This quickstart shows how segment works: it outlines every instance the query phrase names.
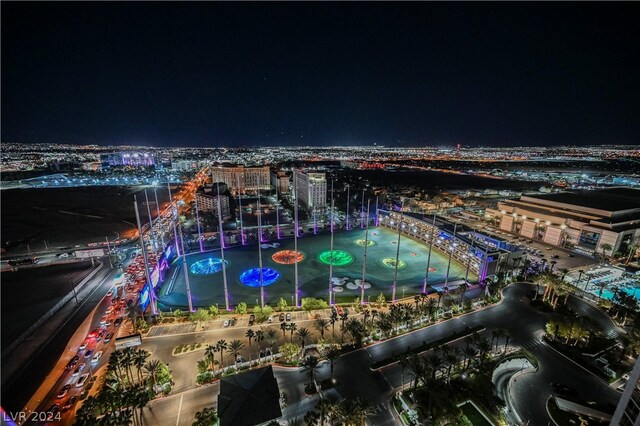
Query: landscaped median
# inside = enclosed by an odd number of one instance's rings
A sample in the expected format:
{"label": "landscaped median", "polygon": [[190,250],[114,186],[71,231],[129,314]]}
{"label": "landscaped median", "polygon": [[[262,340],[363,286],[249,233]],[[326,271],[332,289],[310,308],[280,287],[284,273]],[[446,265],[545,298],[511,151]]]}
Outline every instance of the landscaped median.
{"label": "landscaped median", "polygon": [[415,348],[407,350],[401,354],[395,355],[376,362],[370,365],[370,369],[374,371],[393,364],[399,361],[402,356],[409,356],[415,354],[419,354],[442,345],[445,345],[455,340],[469,336],[475,333],[479,333],[485,330],[485,326],[477,326],[453,333],[443,338],[427,343],[423,342],[423,344]]}
{"label": "landscaped median", "polygon": [[205,346],[200,343],[194,343],[192,344],[183,344],[179,345],[173,349],[172,354],[173,356],[177,356],[191,353],[205,349]]}

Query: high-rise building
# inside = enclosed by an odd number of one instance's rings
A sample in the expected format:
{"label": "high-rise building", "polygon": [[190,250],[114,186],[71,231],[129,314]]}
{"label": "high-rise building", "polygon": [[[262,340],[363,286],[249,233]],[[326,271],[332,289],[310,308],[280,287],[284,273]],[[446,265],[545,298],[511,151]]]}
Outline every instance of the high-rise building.
{"label": "high-rise building", "polygon": [[271,186],[277,189],[279,193],[283,194],[289,192],[289,182],[290,180],[288,175],[283,171],[277,171],[273,170],[275,171],[271,171]]}
{"label": "high-rise building", "polygon": [[198,210],[202,212],[210,212],[217,216],[218,212],[218,195],[217,190],[219,187],[220,201],[220,206],[223,219],[229,218],[231,215],[229,196],[225,195],[228,189],[227,185],[223,183],[215,183],[203,186],[197,189],[195,199]]}
{"label": "high-rise building", "polygon": [[213,166],[212,171],[213,181],[225,182],[232,192],[239,192],[266,190],[270,190],[270,173],[269,166],[246,167],[242,166]]}
{"label": "high-rise building", "polygon": [[323,172],[317,172],[294,169],[294,179],[296,179],[297,192],[297,196],[302,207],[310,211],[325,209],[327,206],[327,185],[326,174]]}

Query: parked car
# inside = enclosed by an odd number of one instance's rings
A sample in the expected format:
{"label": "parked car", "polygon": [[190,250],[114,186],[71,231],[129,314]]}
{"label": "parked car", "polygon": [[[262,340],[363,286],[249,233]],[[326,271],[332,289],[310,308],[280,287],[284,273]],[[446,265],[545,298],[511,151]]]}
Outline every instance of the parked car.
{"label": "parked car", "polygon": [[73,368],[77,363],[79,359],[79,356],[77,355],[70,360],[66,367],[67,370],[69,370]]}
{"label": "parked car", "polygon": [[83,386],[85,386],[84,385],[89,377],[89,373],[86,373],[79,377],[79,378],[75,386],[79,388]]}
{"label": "parked car", "polygon": [[73,372],[72,377],[79,376],[83,369],[88,365],[83,362],[83,363],[76,367],[75,371],[74,369]]}
{"label": "parked car", "polygon": [[223,324],[223,328],[224,326],[225,328],[229,326],[229,320],[224,320]]}
{"label": "parked car", "polygon": [[69,384],[67,384],[62,387],[57,395],[56,399],[61,399],[65,397],[67,395],[68,391],[71,387],[71,385]]}
{"label": "parked car", "polygon": [[233,317],[230,322],[231,327],[232,326],[235,326],[237,323],[237,318],[235,317]]}
{"label": "parked car", "polygon": [[279,316],[279,321],[282,322],[285,320],[285,314],[283,313],[282,312]]}
{"label": "parked car", "polygon": [[291,321],[291,313],[287,313],[286,316],[286,321]]}
{"label": "parked car", "polygon": [[249,325],[253,325],[255,321],[255,315],[253,314],[251,314],[249,318]]}

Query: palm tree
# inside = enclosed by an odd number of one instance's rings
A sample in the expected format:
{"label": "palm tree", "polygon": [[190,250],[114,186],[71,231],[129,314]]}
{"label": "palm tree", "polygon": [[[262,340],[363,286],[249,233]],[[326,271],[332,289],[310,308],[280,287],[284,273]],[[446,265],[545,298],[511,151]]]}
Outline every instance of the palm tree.
{"label": "palm tree", "polygon": [[341,340],[343,340],[344,334],[345,329],[344,328],[345,323],[348,318],[348,310],[346,307],[343,312],[340,316],[341,324]]}
{"label": "palm tree", "polygon": [[505,339],[504,352],[506,353],[510,338],[510,334],[505,330]]}
{"label": "palm tree", "polygon": [[274,347],[277,342],[278,338],[276,330],[272,328],[268,328],[267,331],[265,339],[268,348],[270,348],[270,354],[273,355],[274,351]]}
{"label": "palm tree", "polygon": [[344,331],[346,331],[352,336],[354,343],[359,346],[362,342],[362,340],[366,333],[366,330],[364,326],[358,319],[354,318],[350,318],[344,326]]}
{"label": "palm tree", "polygon": [[329,322],[327,319],[321,318],[317,318],[314,323],[314,327],[319,331],[321,335],[321,339],[325,340],[324,339],[324,334],[325,330],[327,330],[329,326]]}
{"label": "palm tree", "polygon": [[468,369],[469,366],[471,361],[478,353],[478,352],[473,346],[469,346],[465,348],[463,354],[464,352],[465,369]]}
{"label": "palm tree", "polygon": [[297,325],[294,323],[289,323],[287,326],[287,328],[290,332],[290,341],[292,344],[293,340],[293,334],[297,329]]}
{"label": "palm tree", "polygon": [[457,348],[453,348],[453,350],[446,351],[444,355],[444,360],[447,364],[447,382],[450,381],[451,371],[454,366],[458,363],[458,355],[459,351]]}
{"label": "palm tree", "polygon": [[566,276],[569,272],[569,269],[565,268],[560,268],[559,271],[561,274],[561,279],[563,282]]}
{"label": "palm tree", "polygon": [[337,361],[341,354],[341,350],[337,346],[333,345],[326,351],[325,355],[327,359],[330,363],[330,377],[332,381],[333,379],[334,362]]}
{"label": "palm tree", "polygon": [[258,344],[258,349],[261,350],[261,342],[265,340],[265,336],[263,331],[261,329],[257,331],[256,331],[254,339]]}
{"label": "palm tree", "polygon": [[304,371],[308,371],[309,379],[309,384],[312,385],[314,384],[314,376],[315,372],[319,365],[320,360],[314,356],[307,356],[300,365]]}
{"label": "palm tree", "polygon": [[288,329],[288,324],[285,322],[281,322],[280,325],[280,327],[283,333],[283,339],[287,338],[286,337],[286,334],[285,334]]}
{"label": "palm tree", "polygon": [[230,341],[227,351],[228,352],[233,356],[234,362],[237,367],[237,359],[240,352],[244,347],[244,343],[237,339]]}
{"label": "palm tree", "polygon": [[223,359],[224,351],[227,350],[228,346],[226,340],[222,339],[216,343],[216,348],[218,352],[219,350],[221,357],[221,362],[220,367],[223,368],[224,366]]}
{"label": "palm tree", "polygon": [[251,346],[251,344],[253,337],[254,339],[255,333],[252,329],[248,329],[245,334],[245,338],[246,336],[248,338],[249,346],[250,348]]}
{"label": "palm tree", "polygon": [[491,351],[492,345],[490,344],[488,340],[483,338],[483,339],[479,340],[477,344],[477,346],[479,353],[480,358],[479,367],[483,367],[482,366],[485,360],[487,353]]}
{"label": "palm tree", "polygon": [[360,398],[356,398],[353,400],[348,400],[339,405],[339,416],[344,425],[358,425],[365,426],[367,418],[375,414],[376,412],[371,406],[369,402]]}
{"label": "palm tree", "polygon": [[330,323],[332,327],[332,337],[335,338],[335,324],[338,320],[338,315],[336,311],[334,309],[331,314],[329,320]]}
{"label": "palm tree", "polygon": [[214,346],[207,344],[206,348],[205,349],[205,358],[209,361],[210,369],[213,370],[214,368],[215,354],[216,350],[215,346]]}
{"label": "palm tree", "polygon": [[602,252],[602,256],[604,259],[605,255],[605,252],[608,251],[612,250],[613,246],[611,244],[607,243],[602,243],[600,246],[600,248]]}
{"label": "palm tree", "polygon": [[155,393],[155,388],[157,381],[157,375],[160,370],[162,364],[158,359],[154,359],[147,362],[144,366],[144,370],[148,376],[151,380],[151,388]]}
{"label": "palm tree", "polygon": [[306,339],[311,335],[310,331],[307,328],[303,327],[298,330],[297,329],[296,335],[301,342],[302,349],[304,350],[305,346]]}
{"label": "palm tree", "polygon": [[132,364],[136,367],[137,375],[139,383],[142,383],[143,378],[142,377],[142,368],[145,364],[147,359],[150,355],[150,353],[144,350],[138,350],[133,353],[132,360]]}

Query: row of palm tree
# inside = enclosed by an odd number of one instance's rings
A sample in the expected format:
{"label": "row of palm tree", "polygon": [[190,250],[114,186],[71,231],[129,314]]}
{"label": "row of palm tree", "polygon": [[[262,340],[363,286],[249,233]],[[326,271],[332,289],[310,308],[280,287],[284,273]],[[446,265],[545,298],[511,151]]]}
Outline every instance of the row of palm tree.
{"label": "row of palm tree", "polygon": [[[167,378],[168,370],[163,363],[156,359],[149,359],[150,352],[136,348],[128,348],[111,352],[102,388],[99,393],[86,399],[76,416],[76,425],[105,425],[142,424],[142,410],[147,404],[161,389],[158,388],[160,377]],[[169,375],[168,380],[172,380]]]}
{"label": "row of palm tree", "polygon": [[304,417],[304,421],[307,426],[319,426],[339,424],[346,426],[365,426],[367,419],[376,414],[376,411],[367,400],[357,398],[350,400],[338,400],[326,397],[320,400],[313,410],[307,412]]}

